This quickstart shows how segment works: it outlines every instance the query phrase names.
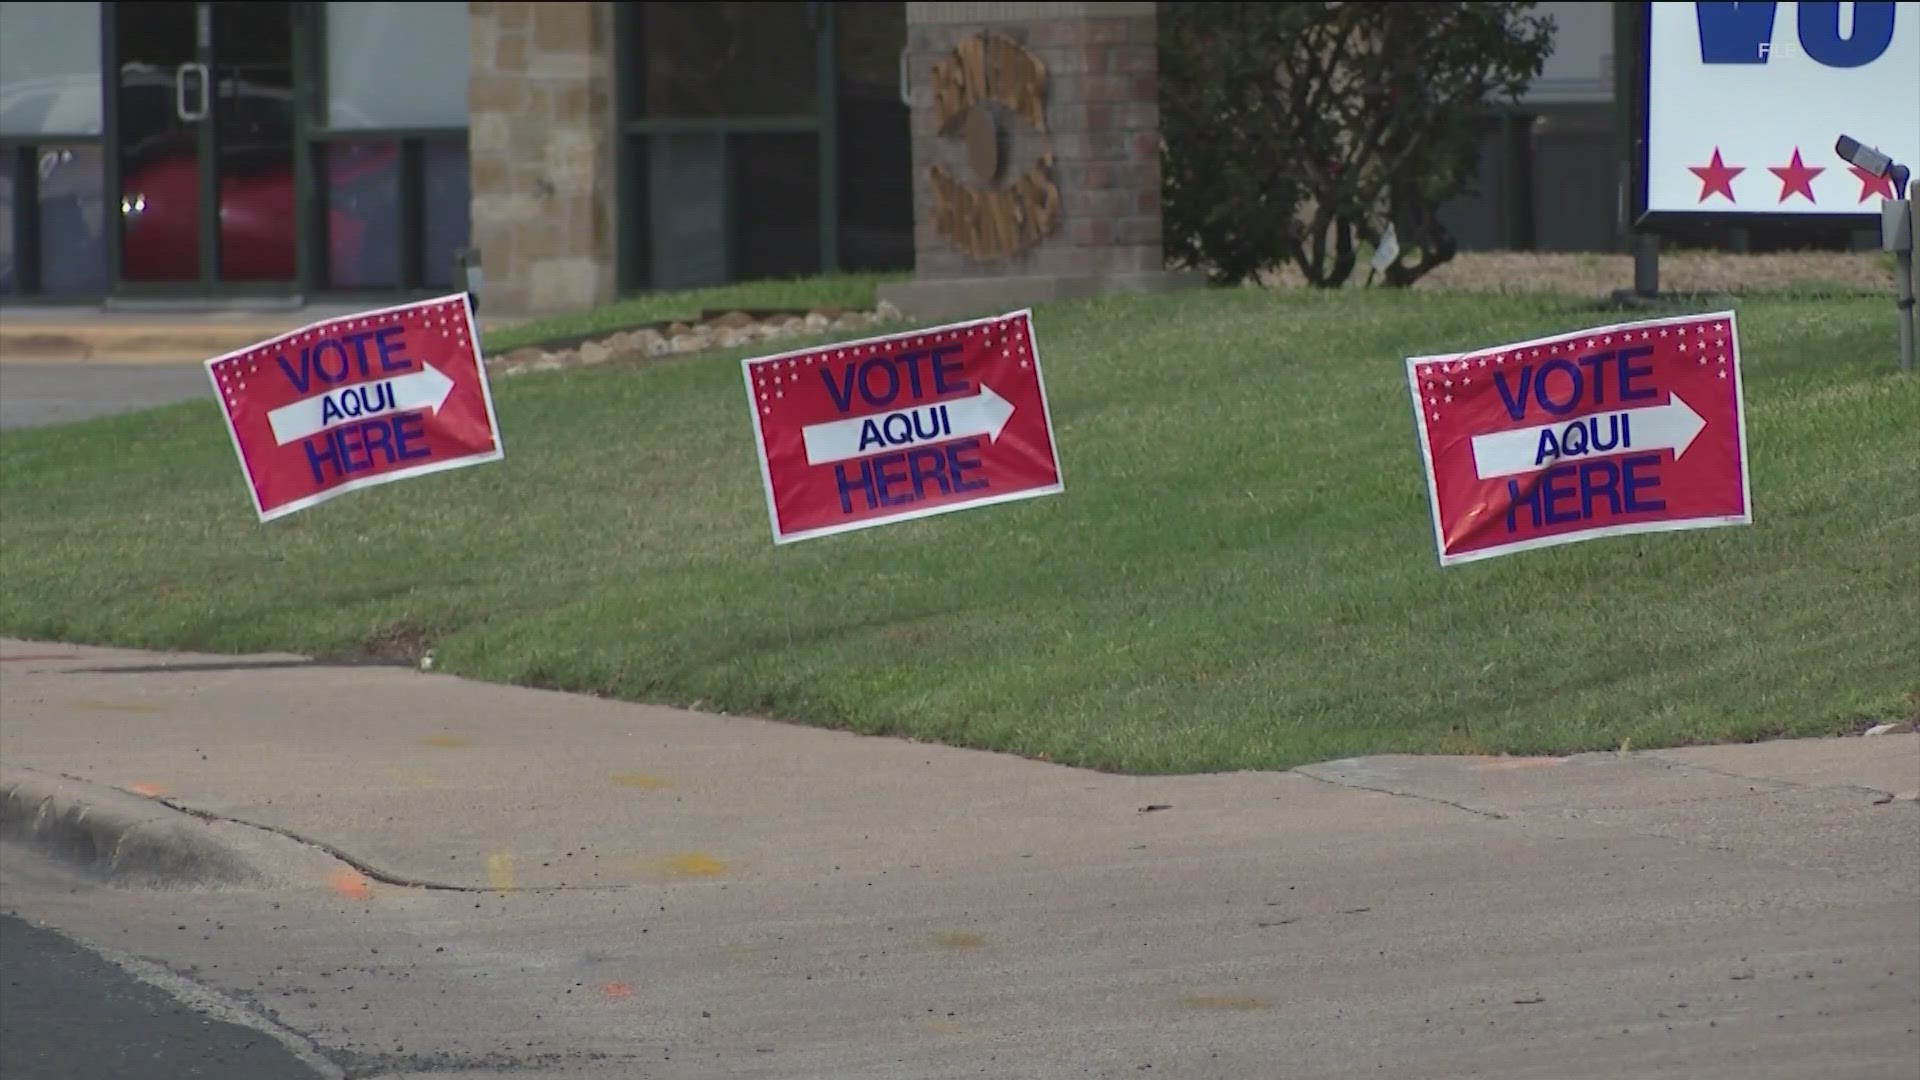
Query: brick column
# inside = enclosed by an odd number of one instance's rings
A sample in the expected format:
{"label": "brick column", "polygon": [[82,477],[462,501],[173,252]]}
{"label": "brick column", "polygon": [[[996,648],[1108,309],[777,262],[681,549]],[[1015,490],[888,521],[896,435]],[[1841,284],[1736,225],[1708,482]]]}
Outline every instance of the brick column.
{"label": "brick column", "polygon": [[[910,284],[885,288],[882,295],[909,313],[932,316],[982,312],[1050,299],[1164,289],[1199,282],[1196,276],[1165,271],[1161,236],[1156,17],[1154,3],[1117,2],[1064,3],[946,2],[907,4],[916,226],[915,278]],[[972,98],[972,91],[955,85],[969,81],[968,41],[987,34],[989,59],[995,38],[1013,42],[1043,66],[1043,131],[999,99],[975,106],[992,114],[1000,146],[1001,175],[984,177],[974,163],[982,135],[952,125],[943,133],[938,126],[954,97]],[[1050,231],[1025,230],[1018,244],[1004,243],[1005,223],[974,227],[1003,240],[968,251],[953,235],[966,232],[941,205],[952,207],[958,187],[970,190],[959,199],[983,201],[1033,180],[1035,165],[1049,159],[1053,198],[1033,218]],[[991,59],[972,68],[987,71],[990,100],[996,76],[1003,85],[1028,62],[995,64]],[[1017,202],[1031,208],[1036,199],[1023,192]]]}
{"label": "brick column", "polygon": [[487,314],[519,317],[585,310],[614,299],[616,283],[616,121],[613,90],[614,42],[612,4],[603,2],[550,2],[470,2],[469,139],[472,237],[485,271],[480,303]]}

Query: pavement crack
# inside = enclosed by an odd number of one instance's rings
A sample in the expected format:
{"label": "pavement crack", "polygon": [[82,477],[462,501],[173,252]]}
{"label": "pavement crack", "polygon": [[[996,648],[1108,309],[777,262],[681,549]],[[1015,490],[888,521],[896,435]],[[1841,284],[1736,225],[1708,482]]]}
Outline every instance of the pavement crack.
{"label": "pavement crack", "polygon": [[1422,794],[1379,787],[1326,777],[1302,770],[1295,769],[1296,774],[1325,784],[1355,790],[1366,791],[1431,803],[1462,811],[1477,816],[1495,820],[1508,820],[1508,815],[1471,806],[1460,802]]}
{"label": "pavement crack", "polygon": [[[270,834],[320,852],[350,867],[371,881],[390,886],[436,892],[471,894],[590,892],[620,891],[622,885],[558,885],[500,888],[488,886],[466,885],[410,877],[383,870],[335,846],[283,827],[217,813],[183,804],[163,795],[144,795],[108,784],[114,790],[141,798],[202,821],[234,825]],[[65,773],[53,773],[62,778],[80,783],[95,783],[84,778]]]}
{"label": "pavement crack", "polygon": [[484,893],[506,891],[535,891],[531,890],[502,890],[417,879],[384,871],[334,846],[282,827],[255,822],[194,808],[161,796],[152,800],[177,811],[202,820],[237,825],[269,833],[319,851],[349,866],[372,881],[391,886],[441,892],[470,893]]}
{"label": "pavement crack", "polygon": [[1756,776],[1719,769],[1697,763],[1654,757],[1654,761],[1670,771],[1693,772],[1752,784],[1768,786],[1777,791],[1856,791],[1872,797],[1876,803],[1890,802],[1899,797],[1897,792],[1854,783],[1828,784],[1805,783],[1764,776]]}

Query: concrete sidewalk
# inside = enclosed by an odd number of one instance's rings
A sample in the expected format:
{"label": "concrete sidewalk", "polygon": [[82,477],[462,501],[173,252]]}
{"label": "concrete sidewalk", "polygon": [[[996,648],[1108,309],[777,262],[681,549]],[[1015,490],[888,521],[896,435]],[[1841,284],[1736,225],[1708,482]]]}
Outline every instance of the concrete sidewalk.
{"label": "concrete sidewalk", "polygon": [[[0,363],[19,364],[83,363],[121,365],[196,364],[322,320],[390,306],[404,301],[329,302],[275,309],[221,308],[191,309],[124,310],[96,307],[0,306]],[[500,324],[499,319],[480,318],[483,332]]]}
{"label": "concrete sidewalk", "polygon": [[[8,859],[7,902],[35,918],[185,972],[276,1016],[351,1071],[520,1068],[571,1076],[1499,1076],[1894,1077],[1920,1070],[1920,735],[1537,759],[1367,758],[1278,773],[1148,778],[1103,775],[992,754],[482,684],[395,668],[321,666],[292,657],[177,656],[0,642],[0,758],[7,770],[7,828],[98,871],[124,870],[119,888],[79,888]],[[101,843],[75,850],[70,831],[98,815]],[[205,855],[175,865],[152,850]]]}

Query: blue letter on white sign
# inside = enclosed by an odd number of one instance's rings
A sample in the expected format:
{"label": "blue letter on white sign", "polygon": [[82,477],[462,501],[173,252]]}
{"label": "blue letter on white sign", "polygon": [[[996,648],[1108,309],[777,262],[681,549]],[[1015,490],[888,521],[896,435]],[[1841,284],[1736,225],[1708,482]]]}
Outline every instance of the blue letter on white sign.
{"label": "blue letter on white sign", "polygon": [[[1841,36],[1841,4],[1834,2],[1799,2],[1797,31],[1803,51],[1816,62],[1831,68],[1854,68],[1869,65],[1886,53],[1893,39],[1897,4],[1884,2],[1853,2],[1851,34]],[[1737,64],[1766,65],[1770,54],[1777,3],[1704,2],[1695,4],[1702,63],[1713,65]]]}
{"label": "blue letter on white sign", "polygon": [[1802,47],[1811,58],[1826,66],[1836,68],[1855,68],[1871,64],[1887,51],[1893,40],[1896,4],[1890,2],[1860,2],[1851,4],[1853,15],[1850,37],[1840,37],[1840,4],[1833,2],[1812,3],[1801,2],[1798,7],[1799,31]]}

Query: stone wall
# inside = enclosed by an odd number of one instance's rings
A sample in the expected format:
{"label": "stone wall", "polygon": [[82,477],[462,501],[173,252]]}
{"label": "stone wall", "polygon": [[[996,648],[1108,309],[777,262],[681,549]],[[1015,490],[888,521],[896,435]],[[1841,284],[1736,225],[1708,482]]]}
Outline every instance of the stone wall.
{"label": "stone wall", "polygon": [[615,46],[610,2],[470,2],[469,152],[471,173],[473,246],[479,250],[484,276],[480,302],[487,314],[520,317],[582,310],[613,300],[616,287],[616,120],[613,70]]}
{"label": "stone wall", "polygon": [[[1155,4],[1149,3],[909,3],[909,37],[916,222],[916,275],[922,279],[974,277],[984,274],[1045,275],[1129,274],[1162,269]],[[1007,174],[1014,177],[1041,154],[1052,153],[1054,182],[1061,198],[1055,233],[1015,258],[983,263],[973,260],[935,230],[927,171],[937,163],[968,178],[964,139],[942,136],[935,128],[932,69],[965,37],[989,29],[1020,42],[1046,65],[1046,134],[1035,133],[1016,120],[1008,120]]]}
{"label": "stone wall", "polygon": [[[1152,3],[910,2],[907,6],[916,223],[915,277],[911,282],[882,286],[881,295],[915,317],[983,314],[1020,305],[1107,293],[1157,291],[1203,283],[1196,274],[1167,272],[1162,247],[1156,5]],[[980,138],[940,128],[940,94],[952,95],[955,47],[981,33],[1008,37],[1045,65],[1045,132],[1037,131],[1004,102],[991,106],[1000,126],[1004,172],[996,178],[982,176],[975,166]],[[969,253],[942,231],[940,205],[952,205],[956,177],[984,200],[990,192],[1014,190],[1017,203],[1030,204],[1028,193],[1017,190],[1041,154],[1051,157],[1051,183],[1058,195],[1052,231],[1012,255]],[[935,66],[949,65],[941,81]],[[987,232],[1005,235],[1004,224]]]}

